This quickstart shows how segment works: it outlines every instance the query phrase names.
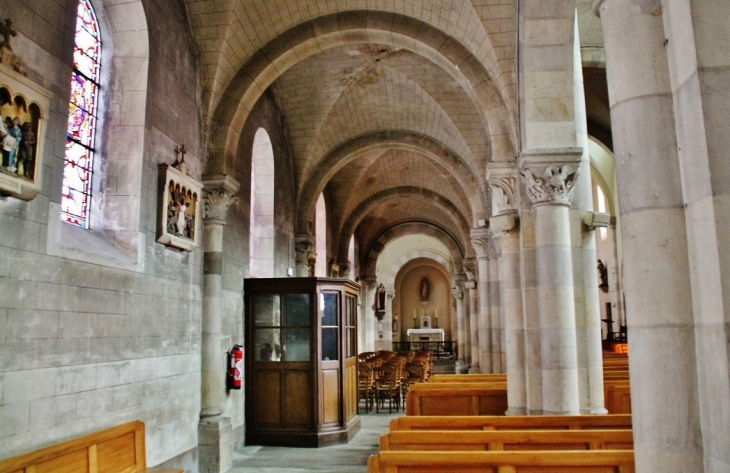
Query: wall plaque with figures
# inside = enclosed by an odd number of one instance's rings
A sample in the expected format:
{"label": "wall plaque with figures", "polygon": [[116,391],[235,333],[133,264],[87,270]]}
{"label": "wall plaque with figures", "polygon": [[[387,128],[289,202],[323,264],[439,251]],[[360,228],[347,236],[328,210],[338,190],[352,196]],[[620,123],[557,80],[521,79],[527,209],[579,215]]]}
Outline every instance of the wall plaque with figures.
{"label": "wall plaque with figures", "polygon": [[45,133],[44,121],[50,108],[50,101],[53,95],[13,69],[0,64],[0,151],[2,155],[2,162],[0,166],[0,194],[15,196],[25,200],[33,200],[41,190],[42,182],[42,172],[43,146]]}
{"label": "wall plaque with figures", "polygon": [[176,167],[164,164],[159,166],[160,197],[159,201],[157,241],[161,243],[187,251],[191,251],[198,246],[200,240],[201,212],[200,202],[203,185],[179,169],[185,169],[183,165]]}

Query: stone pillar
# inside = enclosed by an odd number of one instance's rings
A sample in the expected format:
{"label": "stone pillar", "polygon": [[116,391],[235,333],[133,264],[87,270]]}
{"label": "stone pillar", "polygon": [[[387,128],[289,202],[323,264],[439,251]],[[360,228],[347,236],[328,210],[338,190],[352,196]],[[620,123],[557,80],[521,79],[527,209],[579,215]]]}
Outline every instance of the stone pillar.
{"label": "stone pillar", "polygon": [[365,293],[363,299],[364,302],[362,326],[364,330],[364,349],[361,351],[375,351],[376,318],[374,309],[377,286],[377,279],[373,276],[369,276],[364,279],[363,289]]}
{"label": "stone pillar", "polygon": [[492,212],[493,216],[490,220],[490,227],[493,237],[499,248],[498,267],[500,273],[502,310],[504,314],[504,322],[506,353],[506,370],[509,381],[508,386],[508,406],[507,415],[525,415],[527,411],[527,389],[525,356],[525,326],[523,315],[520,251],[517,181],[517,172],[512,164],[491,163],[486,174],[492,199]]}
{"label": "stone pillar", "polygon": [[222,416],[222,404],[225,391],[225,376],[224,349],[221,345],[223,232],[228,208],[237,200],[236,194],[239,188],[239,183],[229,176],[216,176],[204,179],[204,223],[203,256],[204,261],[203,274],[202,328],[201,353],[201,408],[198,434],[199,438],[199,470],[205,473],[218,473],[226,471],[232,466],[233,442],[231,418]]}
{"label": "stone pillar", "polygon": [[465,311],[465,301],[463,288],[465,276],[454,274],[454,288],[452,292],[455,300],[456,306],[457,338],[457,348],[458,354],[456,364],[456,373],[465,373],[468,369],[466,361],[467,347],[466,341],[467,333]]}
{"label": "stone pillar", "polygon": [[376,320],[376,326],[375,351],[382,350],[393,350],[393,333],[392,329],[393,325],[393,314],[392,303],[395,295],[395,291],[390,290],[386,292],[385,314],[382,320]]}
{"label": "stone pillar", "polygon": [[479,329],[479,314],[478,295],[476,273],[476,260],[473,258],[466,258],[463,263],[463,267],[468,279],[465,283],[465,288],[468,289],[468,333],[469,347],[467,348],[469,355],[469,373],[480,373]]}
{"label": "stone pillar", "polygon": [[295,260],[297,277],[312,277],[314,274],[314,269],[317,255],[315,251],[315,240],[313,236],[309,234],[298,234],[295,239],[295,249],[296,255]]}
{"label": "stone pillar", "polygon": [[500,372],[495,370],[495,360],[493,360],[492,335],[492,329],[490,317],[489,282],[489,263],[488,254],[490,232],[487,228],[471,229],[471,242],[477,256],[479,312],[478,317],[478,323],[479,361],[481,372],[486,373]]}
{"label": "stone pillar", "polygon": [[604,404],[600,300],[598,292],[598,282],[595,229],[582,224],[582,217],[593,210],[592,186],[587,125],[580,45],[577,16],[576,12],[573,53],[576,136],[577,146],[583,149],[579,169],[578,178],[572,198],[573,210],[572,222],[576,234],[580,234],[580,240],[575,242],[574,263],[575,302],[581,413],[602,414],[607,413]]}
{"label": "stone pillar", "polygon": [[502,303],[501,290],[502,286],[498,255],[496,244],[492,238],[488,247],[489,261],[489,273],[488,296],[490,304],[489,314],[492,337],[492,372],[497,373],[506,373],[506,347],[505,318]]}
{"label": "stone pillar", "polygon": [[727,309],[730,305],[730,234],[727,227],[730,220],[730,188],[727,170],[730,135],[726,130],[730,119],[730,56],[727,42],[730,37],[730,3],[723,0],[675,2],[662,1],[665,34],[676,124],[680,167],[685,184],[684,199],[694,314],[694,331],[696,351],[696,370],[705,466],[707,472],[730,472],[730,337],[730,320]]}
{"label": "stone pillar", "polygon": [[[682,186],[674,112],[661,3],[657,0],[598,0],[593,3],[594,11],[600,16],[604,34],[613,131],[622,233],[624,290],[629,331],[632,402],[636,471],[699,472],[705,471],[697,386],[695,330],[685,214],[685,190]],[[691,118],[691,131],[704,119],[701,112]],[[702,260],[711,261],[712,255],[702,255]],[[685,48],[688,44],[683,40],[676,47]],[[692,162],[696,161],[699,155],[692,154]],[[715,11],[709,18],[722,15]],[[687,176],[691,185],[695,177]],[[682,11],[681,16],[694,14]]]}
{"label": "stone pillar", "polygon": [[521,169],[535,213],[535,247],[540,326],[543,399],[542,411],[547,414],[576,414],[580,412],[579,398],[574,289],[570,229],[570,199],[576,180],[582,151],[573,148],[564,150],[534,151],[525,151],[521,157]]}

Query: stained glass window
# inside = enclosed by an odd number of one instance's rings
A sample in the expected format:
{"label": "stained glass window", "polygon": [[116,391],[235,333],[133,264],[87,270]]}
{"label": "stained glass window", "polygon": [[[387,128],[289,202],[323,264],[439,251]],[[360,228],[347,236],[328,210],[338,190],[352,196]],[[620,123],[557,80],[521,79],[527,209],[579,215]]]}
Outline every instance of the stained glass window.
{"label": "stained glass window", "polygon": [[74,67],[71,79],[71,88],[62,192],[62,220],[88,229],[89,210],[91,195],[91,186],[94,152],[94,142],[97,118],[97,103],[99,95],[100,60],[101,45],[98,21],[89,0],[80,0],[78,5],[75,34]]}

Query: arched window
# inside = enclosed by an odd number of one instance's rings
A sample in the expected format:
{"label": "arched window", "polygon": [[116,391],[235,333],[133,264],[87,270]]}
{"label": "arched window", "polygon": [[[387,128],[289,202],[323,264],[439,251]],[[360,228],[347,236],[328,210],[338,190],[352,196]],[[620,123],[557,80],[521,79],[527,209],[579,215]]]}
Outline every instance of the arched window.
{"label": "arched window", "polygon": [[63,178],[61,213],[63,220],[82,227],[88,228],[95,140],[97,120],[97,104],[99,93],[101,45],[98,21],[89,0],[80,0],[78,5],[75,34],[74,67],[71,78],[71,88]]}
{"label": "arched window", "polygon": [[316,205],[315,220],[315,237],[316,241],[315,246],[315,250],[317,254],[317,258],[315,264],[315,276],[322,277],[327,276],[327,221],[325,200],[323,194],[320,194]]}
{"label": "arched window", "polygon": [[275,235],[274,220],[274,158],[272,145],[269,135],[263,128],[259,128],[255,134],[252,153],[251,188],[250,235],[249,258],[249,273],[251,277],[274,277],[274,239]]}

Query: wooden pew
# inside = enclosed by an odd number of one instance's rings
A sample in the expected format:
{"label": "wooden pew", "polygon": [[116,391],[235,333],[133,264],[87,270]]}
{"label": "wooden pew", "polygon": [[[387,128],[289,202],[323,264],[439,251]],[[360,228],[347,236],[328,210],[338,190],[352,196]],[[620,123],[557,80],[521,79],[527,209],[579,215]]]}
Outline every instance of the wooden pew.
{"label": "wooden pew", "polygon": [[368,473],[472,473],[489,471],[500,473],[533,473],[537,472],[584,473],[590,472],[603,473],[635,473],[634,452],[630,450],[565,451],[519,451],[505,452],[501,451],[473,452],[426,452],[422,451],[402,452],[382,452],[368,458]]}
{"label": "wooden pew", "polygon": [[507,375],[503,373],[498,373],[494,374],[436,374],[431,376],[428,380],[429,383],[442,383],[465,382],[507,382]]}
{"label": "wooden pew", "polygon": [[616,379],[614,380],[604,380],[604,402],[609,414],[631,414],[631,404],[630,385],[628,379]]}
{"label": "wooden pew", "polygon": [[534,450],[633,450],[633,434],[631,430],[537,430],[467,431],[442,431],[399,431],[383,434],[380,438],[380,451],[483,451]]}
{"label": "wooden pew", "polygon": [[475,383],[435,383],[425,387],[431,383],[421,383],[412,386],[407,393],[406,402],[406,414],[410,416],[431,415],[442,415],[446,416],[463,415],[502,415],[507,409],[507,390],[506,383],[498,383],[479,385]]}
{"label": "wooden pew", "polygon": [[391,420],[390,431],[446,430],[562,430],[627,429],[632,430],[632,415],[620,414],[622,415],[577,415],[555,416],[546,415],[532,416],[404,416]]}
{"label": "wooden pew", "polygon": [[183,473],[182,469],[146,468],[144,424],[139,420],[67,441],[38,450],[0,461],[0,473],[29,473],[34,472],[73,473],[91,473],[104,472],[127,473]]}

